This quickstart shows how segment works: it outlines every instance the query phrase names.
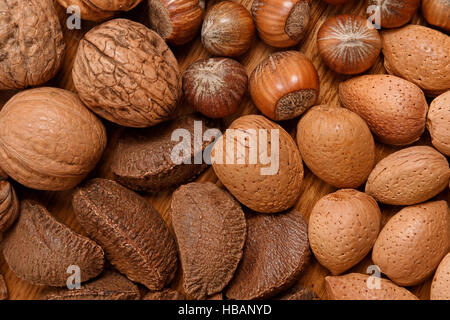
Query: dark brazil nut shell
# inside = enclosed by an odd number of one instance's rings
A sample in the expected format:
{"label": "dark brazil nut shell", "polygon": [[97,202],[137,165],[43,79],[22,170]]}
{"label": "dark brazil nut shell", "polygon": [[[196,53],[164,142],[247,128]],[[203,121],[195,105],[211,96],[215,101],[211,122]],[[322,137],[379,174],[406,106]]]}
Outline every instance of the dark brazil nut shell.
{"label": "dark brazil nut shell", "polygon": [[[201,116],[192,114],[193,115],[182,116],[172,121],[154,127],[142,129],[126,129],[120,138],[113,152],[113,157],[111,168],[115,180],[132,189],[140,191],[157,191],[179,185],[188,181],[197,176],[208,167],[201,157],[201,164],[194,164],[194,129],[195,121],[201,121],[202,131],[198,131],[202,138],[205,131],[210,128],[216,128],[216,122]],[[184,163],[176,164],[171,160],[171,154],[175,146],[181,142],[177,138],[172,141],[172,134],[178,129],[182,129],[187,130],[190,134],[191,147],[189,151],[189,156],[191,164]],[[203,140],[201,150],[204,151],[212,142]]]}
{"label": "dark brazil nut shell", "polygon": [[135,127],[148,127],[167,120],[175,109],[181,94],[181,77],[176,59],[171,51],[162,38],[158,34],[141,24],[125,19],[114,19],[97,26],[88,32],[80,42],[75,59],[72,73],[74,84],[82,101],[93,111],[102,117],[108,120],[124,126]]}
{"label": "dark brazil nut shell", "polygon": [[15,190],[9,182],[5,180],[0,180],[0,232],[5,232],[13,223],[16,219],[19,213],[19,202]]}
{"label": "dark brazil nut shell", "polygon": [[208,296],[220,292],[231,280],[241,258],[246,236],[246,223],[244,214],[238,202],[227,192],[221,189],[211,182],[205,183],[191,183],[180,187],[172,196],[171,211],[172,223],[178,244],[184,279],[183,287],[186,293],[190,296],[197,299],[204,299]]}
{"label": "dark brazil nut shell", "polygon": [[41,297],[42,300],[136,300],[140,299],[140,292],[138,287],[132,282],[118,272],[108,271],[99,278],[81,285],[81,289],[75,289],[71,290],[64,288],[50,288],[44,291]]}
{"label": "dark brazil nut shell", "polygon": [[21,202],[20,215],[16,223],[3,241],[3,254],[7,263],[12,271],[20,278],[37,285],[60,286],[66,286],[69,277],[68,268],[72,266],[79,266],[81,273],[81,282],[86,281],[96,276],[103,270],[104,256],[103,249],[93,241],[76,233],[53,217],[44,206],[34,201],[26,200]]}
{"label": "dark brazil nut shell", "polygon": [[3,275],[0,274],[0,300],[7,300],[8,298],[8,291],[5,280],[4,279]]}
{"label": "dark brazil nut shell", "polygon": [[87,182],[75,191],[72,202],[78,221],[91,238],[101,245],[105,252],[107,258],[117,270],[128,277],[131,281],[140,283],[152,290],[160,290],[173,279],[177,268],[177,259],[176,244],[163,219],[149,202],[132,191],[111,180],[96,178]]}
{"label": "dark brazil nut shell", "polygon": [[242,260],[225,293],[227,298],[239,300],[268,299],[288,288],[298,279],[309,261],[310,253],[307,231],[307,224],[299,212],[293,210],[287,212],[276,214],[248,213],[247,218],[248,232]]}
{"label": "dark brazil nut shell", "polygon": [[175,290],[169,288],[161,291],[157,291],[149,292],[143,297],[143,300],[185,300],[185,298],[182,294]]}

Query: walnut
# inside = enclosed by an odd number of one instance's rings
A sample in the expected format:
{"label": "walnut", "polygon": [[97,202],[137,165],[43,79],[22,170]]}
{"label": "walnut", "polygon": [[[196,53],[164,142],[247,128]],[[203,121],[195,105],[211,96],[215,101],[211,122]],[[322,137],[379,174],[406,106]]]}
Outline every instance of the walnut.
{"label": "walnut", "polygon": [[0,183],[0,232],[5,232],[13,223],[16,219],[19,213],[19,204],[17,196],[14,189],[8,181],[2,180]]}
{"label": "walnut", "polygon": [[80,14],[81,18],[85,20],[96,21],[101,21],[111,17],[118,11],[128,11],[132,9],[139,4],[143,0],[57,0],[61,6],[67,8],[70,6],[78,6],[80,9]]}
{"label": "walnut", "polygon": [[52,78],[58,71],[64,58],[65,48],[63,36],[57,15],[51,0],[0,0],[0,89],[18,89],[43,84]]}
{"label": "walnut", "polygon": [[99,115],[111,121],[124,126],[135,127],[146,127],[154,125],[168,119],[172,114],[176,107],[181,94],[181,77],[177,61],[172,52],[160,36],[143,25],[126,19],[116,19],[104,23],[89,31],[80,42],[76,56],[72,73],[74,84],[83,102],[92,110]]}

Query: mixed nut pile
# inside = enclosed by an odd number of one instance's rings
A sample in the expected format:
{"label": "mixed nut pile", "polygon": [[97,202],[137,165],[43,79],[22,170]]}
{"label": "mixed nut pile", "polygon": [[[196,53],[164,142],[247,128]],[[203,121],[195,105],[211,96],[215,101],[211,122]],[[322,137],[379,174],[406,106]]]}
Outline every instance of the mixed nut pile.
{"label": "mixed nut pile", "polygon": [[[306,37],[312,14],[310,0],[254,0],[250,10],[237,2],[223,1],[206,4],[200,0],[125,0],[58,0],[60,6],[80,12],[82,19],[98,23],[79,42],[71,73],[76,93],[44,85],[61,70],[66,49],[62,29],[52,0],[0,0],[0,90],[20,90],[0,110],[0,218],[1,250],[7,264],[17,277],[36,285],[46,286],[41,299],[309,299],[319,299],[313,291],[297,282],[313,258],[332,273],[325,280],[328,299],[418,299],[406,287],[420,284],[434,275],[429,298],[450,300],[450,214],[448,204],[450,140],[450,37],[450,0],[367,0],[367,16],[339,15],[327,19],[317,32],[317,48],[324,63],[335,73],[352,76],[338,84],[341,105],[319,104],[320,78],[311,59],[293,48]],[[73,190],[71,204],[85,235],[78,234],[56,219],[41,203],[20,197],[14,189],[31,189],[53,191]],[[304,190],[304,164],[316,176],[337,190],[318,200],[308,218],[293,208]],[[191,42],[197,35],[212,58],[195,61],[182,74],[171,48]],[[106,120],[124,128],[114,145],[110,146],[111,161],[109,165],[113,180],[88,176],[100,163],[107,145]],[[280,49],[259,63],[250,75],[235,58],[244,55],[255,42],[256,33],[266,45]],[[170,224],[166,223],[150,202],[137,193],[173,190],[170,208]],[[210,166],[206,161],[194,161],[200,153],[237,161],[213,161],[212,167],[221,184],[191,182]],[[276,172],[262,174],[269,164],[251,160],[253,137],[258,147],[277,155]],[[236,114],[247,92],[261,114],[240,116],[226,128],[220,119]],[[190,149],[181,164],[173,159],[173,152],[180,142],[172,137],[177,130],[188,133]],[[349,271],[369,254],[383,278]],[[149,12],[147,25],[116,16],[140,5]],[[402,148],[376,163],[376,142]],[[379,204],[402,206],[384,227]],[[382,51],[387,74],[358,75],[373,68]],[[298,121],[295,140],[277,121],[294,119]],[[182,271],[183,292],[169,287],[180,267]],[[430,26],[408,24],[419,9]],[[412,145],[422,137],[427,128],[434,146]],[[70,270],[79,270],[78,288],[70,288]],[[0,274],[0,300],[8,297],[5,281]],[[178,115],[179,108],[188,105],[199,113]],[[231,132],[246,133],[249,145],[240,145],[242,141]],[[352,0],[324,0],[335,6]],[[229,129],[221,135],[211,136],[214,129]]]}

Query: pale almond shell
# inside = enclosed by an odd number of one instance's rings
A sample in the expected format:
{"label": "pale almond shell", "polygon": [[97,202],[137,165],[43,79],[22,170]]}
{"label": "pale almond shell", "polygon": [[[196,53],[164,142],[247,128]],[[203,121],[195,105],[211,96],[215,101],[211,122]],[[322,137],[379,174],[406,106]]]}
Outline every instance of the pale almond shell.
{"label": "pale almond shell", "polygon": [[430,298],[432,300],[450,300],[450,253],[448,253],[441,262],[438,267],[434,276],[431,287]]}
{"label": "pale almond shell", "polygon": [[427,128],[430,133],[432,140],[432,144],[442,153],[447,156],[450,156],[450,91],[447,92],[439,96],[432,101],[430,105],[429,111],[427,117]]}

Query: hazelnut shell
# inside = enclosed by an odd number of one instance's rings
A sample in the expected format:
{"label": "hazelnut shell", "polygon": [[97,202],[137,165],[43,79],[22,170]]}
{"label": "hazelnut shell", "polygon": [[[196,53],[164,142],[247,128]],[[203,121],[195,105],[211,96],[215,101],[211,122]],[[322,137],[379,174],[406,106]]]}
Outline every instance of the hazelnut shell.
{"label": "hazelnut shell", "polygon": [[[411,20],[417,11],[420,6],[420,0],[368,0],[368,6],[376,6],[382,10],[379,12],[380,18],[380,24],[382,28],[395,28],[403,26]],[[370,9],[368,14],[371,14]]]}
{"label": "hazelnut shell", "polygon": [[450,2],[447,0],[422,0],[422,12],[425,18],[430,25],[436,26],[446,31],[450,31]]}

